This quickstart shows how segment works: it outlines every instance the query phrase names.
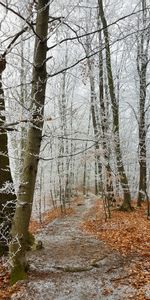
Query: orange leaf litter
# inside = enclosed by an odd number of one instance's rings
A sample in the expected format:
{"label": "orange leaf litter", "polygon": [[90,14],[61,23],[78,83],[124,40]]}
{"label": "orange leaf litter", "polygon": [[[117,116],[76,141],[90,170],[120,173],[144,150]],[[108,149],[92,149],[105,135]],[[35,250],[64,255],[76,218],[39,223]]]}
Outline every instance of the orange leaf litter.
{"label": "orange leaf litter", "polygon": [[[147,218],[146,213],[146,205],[139,209],[135,209],[132,213],[126,212],[122,212],[118,210],[113,210],[111,213],[111,219],[107,219],[107,223],[104,219],[104,213],[103,208],[102,201],[98,200],[87,216],[85,221],[81,225],[82,229],[89,233],[93,235],[98,239],[102,240],[106,244],[112,249],[117,251],[125,257],[132,255],[139,260],[133,259],[128,271],[129,277],[128,282],[132,285],[137,289],[137,294],[136,296],[138,300],[150,299],[150,298],[146,298],[142,289],[146,284],[150,284],[150,222]],[[91,215],[96,217],[91,219]]]}

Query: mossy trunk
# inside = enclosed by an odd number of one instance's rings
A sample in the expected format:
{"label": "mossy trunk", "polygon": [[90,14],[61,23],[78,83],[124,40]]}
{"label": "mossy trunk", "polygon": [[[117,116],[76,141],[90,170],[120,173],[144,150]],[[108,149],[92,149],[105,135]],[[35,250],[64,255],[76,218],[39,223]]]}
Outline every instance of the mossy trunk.
{"label": "mossy trunk", "polygon": [[109,39],[108,29],[103,7],[103,0],[98,0],[99,8],[99,12],[101,20],[103,27],[103,31],[105,43],[106,57],[106,64],[108,81],[109,91],[112,106],[113,122],[114,143],[116,157],[117,165],[118,172],[120,181],[123,191],[124,197],[123,202],[121,208],[122,210],[126,210],[128,211],[132,210],[131,203],[131,197],[129,189],[128,180],[125,171],[124,167],[123,162],[120,145],[119,128],[119,106],[116,98],[114,82],[112,70],[111,57]]}
{"label": "mossy trunk", "polygon": [[49,0],[39,0],[38,3],[36,26],[35,48],[34,54],[32,86],[31,99],[32,97],[34,111],[33,114],[33,120],[28,132],[27,143],[23,165],[23,169],[21,178],[21,182],[17,198],[17,205],[13,221],[12,228],[12,241],[10,245],[11,274],[11,284],[13,284],[17,281],[23,279],[27,277],[26,273],[27,269],[26,255],[28,236],[28,229],[31,215],[34,192],[38,165],[41,141],[42,137],[43,119],[44,107],[45,99],[46,81],[47,77],[46,68],[47,39],[48,26],[49,10]]}
{"label": "mossy trunk", "polygon": [[11,174],[9,159],[8,150],[8,142],[7,131],[3,128],[5,123],[5,108],[4,93],[2,83],[2,73],[4,70],[6,66],[6,62],[4,58],[0,58],[0,256],[7,253],[8,251],[9,236],[12,218],[14,213],[15,207],[16,197],[14,189],[13,182]]}

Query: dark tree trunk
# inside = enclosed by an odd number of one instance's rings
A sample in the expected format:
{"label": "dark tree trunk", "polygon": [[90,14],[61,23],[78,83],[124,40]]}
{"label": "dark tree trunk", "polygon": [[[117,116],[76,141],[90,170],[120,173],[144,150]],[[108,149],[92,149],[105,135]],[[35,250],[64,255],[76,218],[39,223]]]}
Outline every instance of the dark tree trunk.
{"label": "dark tree trunk", "polygon": [[[144,29],[143,30],[140,34],[139,40],[137,40],[138,44],[137,51],[137,67],[139,78],[139,87],[140,91],[139,102],[139,187],[137,205],[140,206],[143,200],[146,199],[147,187],[147,171],[146,150],[146,134],[145,113],[146,94],[147,86],[147,70],[149,59],[148,60],[149,40],[150,40],[149,29],[147,26],[146,18],[147,18],[146,6],[146,2],[147,1],[143,0],[141,1],[142,9],[142,24]],[[146,27],[148,31],[147,33],[146,29]]]}
{"label": "dark tree trunk", "polygon": [[104,38],[105,42],[106,56],[106,66],[107,70],[108,82],[110,97],[112,106],[113,120],[113,125],[114,141],[116,157],[118,173],[119,175],[120,181],[123,191],[124,197],[121,209],[124,210],[130,211],[132,209],[131,204],[131,197],[129,189],[128,180],[125,171],[123,163],[121,151],[120,147],[119,126],[119,107],[117,101],[115,92],[114,81],[112,71],[111,57],[109,41],[109,37],[108,32],[107,23],[104,12],[103,5],[103,0],[98,0],[100,16],[103,27]]}
{"label": "dark tree trunk", "polygon": [[5,59],[0,58],[0,256],[7,253],[8,249],[9,237],[9,235],[12,219],[14,213],[15,207],[16,197],[14,189],[13,182],[11,174],[9,159],[8,150],[8,143],[7,132],[3,127],[5,123],[5,108],[4,93],[2,83],[2,73],[5,69],[6,63]]}

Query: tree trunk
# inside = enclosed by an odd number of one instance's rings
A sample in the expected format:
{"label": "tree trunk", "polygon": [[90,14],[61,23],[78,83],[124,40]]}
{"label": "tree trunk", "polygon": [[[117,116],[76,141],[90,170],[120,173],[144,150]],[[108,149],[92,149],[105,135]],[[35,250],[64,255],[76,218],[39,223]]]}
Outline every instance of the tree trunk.
{"label": "tree trunk", "polygon": [[123,190],[124,198],[121,208],[122,210],[126,210],[129,211],[132,209],[131,204],[131,197],[128,184],[128,180],[125,171],[123,163],[120,145],[119,128],[119,109],[115,93],[114,81],[113,78],[111,60],[111,55],[110,51],[109,38],[107,26],[107,22],[105,16],[103,6],[103,0],[98,0],[100,16],[103,27],[104,39],[105,39],[106,59],[106,66],[107,70],[108,82],[110,97],[112,106],[113,120],[113,121],[114,143],[116,156],[117,166],[118,171],[121,185]]}
{"label": "tree trunk", "polygon": [[12,219],[14,213],[16,200],[16,197],[13,184],[10,167],[8,152],[8,143],[7,132],[6,130],[2,128],[5,123],[5,105],[3,88],[2,83],[2,73],[5,69],[6,63],[5,59],[1,58],[0,59],[0,128],[0,182],[0,256],[8,252],[9,235]]}
{"label": "tree trunk", "polygon": [[146,139],[145,120],[145,111],[146,91],[146,68],[142,68],[141,72],[140,85],[140,109],[139,114],[140,112],[139,125],[139,164],[140,168],[139,177],[139,185],[138,198],[137,205],[140,206],[141,206],[142,201],[145,199],[146,195],[146,190],[147,186],[146,181],[147,176],[146,175],[147,171],[146,154]]}
{"label": "tree trunk", "polygon": [[[96,101],[97,100],[95,88],[94,76],[93,69],[93,65],[92,61],[88,58],[87,60],[89,72],[90,88],[91,107],[92,122],[93,126],[94,134],[96,142],[95,143],[95,194],[98,195],[101,189],[102,179],[102,165],[100,159],[100,153],[99,155],[100,150],[99,139],[100,135],[99,116],[98,109]],[[88,55],[90,47],[90,44],[87,38],[87,49],[86,53],[88,57]]]}
{"label": "tree trunk", "polygon": [[32,81],[33,82],[32,87],[31,97],[33,102],[33,121],[30,126],[27,139],[27,143],[24,160],[23,166],[23,170],[17,200],[17,205],[13,221],[12,228],[12,240],[10,246],[11,274],[11,284],[13,284],[17,281],[23,279],[27,277],[26,272],[26,266],[27,266],[25,254],[26,252],[26,246],[28,238],[28,228],[31,215],[34,192],[37,172],[41,141],[42,137],[43,119],[45,97],[46,83],[46,64],[47,42],[48,23],[49,13],[49,0],[38,0],[37,14],[36,25],[36,32],[34,57]]}
{"label": "tree trunk", "polygon": [[[64,175],[64,192],[65,202],[68,203],[70,202],[70,183],[69,168],[70,167],[69,164],[69,145],[67,137],[67,129],[68,131],[67,124],[67,117],[66,119],[67,108],[66,89],[67,89],[66,80],[66,72],[63,73],[62,84],[62,95],[61,99],[62,103],[61,102],[62,110],[61,108],[62,113],[61,117],[62,127],[62,134],[64,138],[65,136],[64,147],[64,151],[63,155],[65,155],[67,156],[65,160],[64,167],[64,171],[63,169]],[[68,54],[66,50],[65,61],[65,66],[67,67]]]}
{"label": "tree trunk", "polygon": [[[87,193],[87,184],[88,170],[87,171],[88,164],[86,155],[86,151],[85,151],[84,156],[84,163],[83,178],[83,193],[86,197]],[[89,135],[91,123],[91,112],[89,112],[89,116],[88,125],[87,135]],[[85,150],[87,149],[88,142],[86,140],[85,146]]]}
{"label": "tree trunk", "polygon": [[100,136],[100,128],[98,128],[98,122],[97,117],[98,115],[97,110],[96,97],[94,81],[92,69],[91,63],[88,58],[89,73],[90,79],[91,98],[91,108],[92,120],[94,132],[95,140],[96,140],[95,145],[95,194],[98,195],[101,189],[101,185],[102,179],[101,181],[102,175],[102,165],[100,159],[100,155],[99,153],[100,149],[99,145],[98,136]]}
{"label": "tree trunk", "polygon": [[[91,46],[91,42],[92,42],[89,36],[87,34],[86,39],[86,44],[84,45],[82,44],[83,47],[85,51],[87,58],[87,63],[89,72],[90,92],[91,108],[91,112],[95,141],[95,192],[96,196],[100,192],[102,184],[102,164],[100,158],[100,145],[99,141],[100,135],[100,126],[99,113],[98,109],[96,91],[95,86],[94,63],[93,59],[88,57],[89,56],[91,51],[92,51]],[[89,32],[89,23],[90,25],[89,19],[91,22],[91,13],[87,12],[86,19],[86,31]],[[87,0],[87,7],[89,4],[89,0]]]}
{"label": "tree trunk", "polygon": [[[101,50],[99,53],[99,91],[100,111],[100,115],[102,134],[102,141],[103,153],[105,161],[106,162],[104,167],[106,172],[106,180],[105,189],[107,197],[107,198],[109,205],[114,198],[113,183],[112,178],[112,174],[109,159],[110,161],[110,153],[108,137],[108,127],[109,129],[108,123],[108,119],[109,119],[107,103],[106,104],[107,99],[103,99],[105,98],[104,93],[104,72],[102,46],[102,34],[100,30],[99,35],[99,45]],[[101,28],[100,13],[99,11],[98,13],[98,25],[99,29]],[[104,182],[103,185],[104,186]],[[104,191],[104,187],[103,188]]]}
{"label": "tree trunk", "polygon": [[143,29],[142,34],[140,31],[140,41],[138,41],[137,54],[137,67],[139,78],[140,91],[139,102],[139,168],[140,166],[139,173],[139,185],[138,198],[137,205],[140,206],[143,200],[146,199],[147,187],[147,172],[146,151],[146,135],[145,114],[146,93],[147,87],[147,69],[149,60],[148,57],[149,42],[150,38],[149,29],[148,27],[146,31],[147,24],[146,19],[147,14],[146,9],[146,2],[147,1],[143,0],[141,1],[142,7],[142,21]]}

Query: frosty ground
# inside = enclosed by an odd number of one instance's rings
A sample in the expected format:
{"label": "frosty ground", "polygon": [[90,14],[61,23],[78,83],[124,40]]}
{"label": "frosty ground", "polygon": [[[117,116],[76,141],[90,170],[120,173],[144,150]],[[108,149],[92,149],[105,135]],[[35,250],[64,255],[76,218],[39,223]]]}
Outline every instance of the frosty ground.
{"label": "frosty ground", "polygon": [[12,295],[11,300],[86,300],[103,300],[144,299],[150,299],[149,286],[145,286],[144,298],[137,297],[137,289],[130,285],[128,279],[128,270],[133,259],[132,255],[124,257],[116,251],[112,250],[108,245],[92,236],[87,234],[81,230],[81,224],[85,219],[90,208],[94,205],[95,198],[94,194],[90,196],[75,204],[74,203],[75,213],[61,219],[57,219],[49,224],[37,235],[37,239],[42,240],[44,245],[43,249],[32,252],[29,255],[30,268],[28,280],[21,283],[21,290],[15,294]]}

